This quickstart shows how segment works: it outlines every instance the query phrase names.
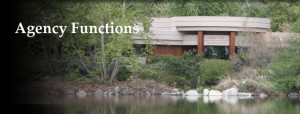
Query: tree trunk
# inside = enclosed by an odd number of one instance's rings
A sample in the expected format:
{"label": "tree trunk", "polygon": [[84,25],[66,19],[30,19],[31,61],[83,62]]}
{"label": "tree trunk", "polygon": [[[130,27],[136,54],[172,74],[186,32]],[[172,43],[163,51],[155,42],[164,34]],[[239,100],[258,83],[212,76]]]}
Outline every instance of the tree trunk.
{"label": "tree trunk", "polygon": [[[104,38],[104,34],[101,34],[101,45],[102,57],[101,57],[103,72],[103,76],[105,77],[109,76],[108,75],[106,67],[104,54],[105,48]],[[103,21],[101,21],[101,25],[103,25]]]}
{"label": "tree trunk", "polygon": [[115,80],[117,74],[118,74],[120,63],[121,62],[117,61],[116,60],[115,65],[110,78],[109,83],[113,83]]}

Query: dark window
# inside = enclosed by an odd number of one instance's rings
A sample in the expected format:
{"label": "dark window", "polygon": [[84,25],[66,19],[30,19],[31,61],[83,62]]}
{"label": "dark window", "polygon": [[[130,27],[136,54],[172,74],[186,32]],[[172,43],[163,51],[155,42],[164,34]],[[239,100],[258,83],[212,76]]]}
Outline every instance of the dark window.
{"label": "dark window", "polygon": [[204,47],[205,51],[205,58],[218,59],[225,59],[227,60],[228,59],[228,55],[229,49],[228,51],[228,46],[206,46]]}

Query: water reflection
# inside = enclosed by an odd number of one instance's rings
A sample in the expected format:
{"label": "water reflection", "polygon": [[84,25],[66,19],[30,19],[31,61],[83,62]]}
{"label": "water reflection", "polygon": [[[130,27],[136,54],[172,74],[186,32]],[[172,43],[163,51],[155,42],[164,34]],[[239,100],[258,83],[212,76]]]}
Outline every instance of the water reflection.
{"label": "water reflection", "polygon": [[[84,98],[80,98],[73,96],[65,96],[63,97],[47,97],[39,98],[35,97],[34,99],[36,99],[26,103],[35,104],[46,104],[43,112],[50,113],[67,113],[77,114],[81,113],[100,114],[136,114],[140,113],[145,114],[185,114],[183,113],[190,114],[299,114],[300,110],[300,99],[298,98],[291,99],[278,97],[279,98],[272,98],[268,97],[264,99],[256,98],[251,97],[249,98],[234,96],[229,96],[225,97],[219,96],[205,96],[201,97],[197,96],[101,96],[97,97],[93,96],[88,96]],[[49,106],[55,106],[49,108],[47,104],[52,104]]]}
{"label": "water reflection", "polygon": [[196,102],[197,102],[200,97],[201,96],[184,96],[187,101],[191,103]]}

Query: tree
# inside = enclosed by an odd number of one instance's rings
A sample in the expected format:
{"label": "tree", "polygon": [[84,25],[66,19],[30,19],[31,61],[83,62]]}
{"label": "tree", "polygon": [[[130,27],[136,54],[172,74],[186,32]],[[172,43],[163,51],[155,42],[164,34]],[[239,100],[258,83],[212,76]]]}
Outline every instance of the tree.
{"label": "tree", "polygon": [[[269,65],[270,73],[273,77],[274,75],[274,79],[273,79],[281,89],[288,90],[292,90],[296,89],[300,90],[300,62],[299,64],[300,58],[300,42],[299,27],[295,27],[291,30],[293,30],[298,33],[295,34],[294,32],[294,37],[290,38],[290,39],[288,42],[288,46],[284,48],[281,49],[278,53],[278,59]],[[297,23],[299,22],[298,20]]]}
{"label": "tree", "polygon": [[[131,37],[134,34],[69,34],[68,38],[63,41],[63,45],[66,52],[64,54],[65,58],[70,58],[68,62],[69,65],[74,65],[81,70],[87,74],[87,76],[91,76],[95,78],[99,81],[109,80],[109,83],[113,83],[121,67],[125,67],[132,72],[136,72],[139,68],[139,63],[138,56],[135,51]],[[150,17],[146,16],[148,14],[141,7],[147,6],[143,3],[137,2],[126,3],[124,0],[123,2],[92,2],[76,3],[72,4],[69,9],[69,18],[68,22],[78,22],[83,25],[97,25],[112,24],[120,26],[126,26],[138,24],[142,23],[147,31],[150,21]]]}

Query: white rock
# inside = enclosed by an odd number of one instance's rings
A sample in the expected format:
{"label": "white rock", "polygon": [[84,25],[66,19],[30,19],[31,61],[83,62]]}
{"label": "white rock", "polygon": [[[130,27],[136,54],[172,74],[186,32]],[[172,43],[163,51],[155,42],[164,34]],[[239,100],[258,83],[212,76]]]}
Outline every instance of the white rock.
{"label": "white rock", "polygon": [[208,89],[204,89],[203,92],[204,97],[205,96],[209,95],[209,90]]}
{"label": "white rock", "polygon": [[168,92],[162,92],[161,95],[170,95],[170,93]]}
{"label": "white rock", "polygon": [[200,94],[195,90],[188,90],[185,94],[185,95],[190,96],[198,96],[202,94]]}
{"label": "white rock", "polygon": [[174,93],[176,93],[180,91],[176,88],[175,88],[171,91]]}
{"label": "white rock", "polygon": [[94,93],[94,96],[102,96],[104,93],[102,89],[98,88]]}
{"label": "white rock", "polygon": [[237,88],[233,87],[234,88],[230,88],[223,91],[222,94],[225,96],[235,96],[239,95],[238,90]]}
{"label": "white rock", "polygon": [[210,90],[209,92],[209,96],[222,96],[222,93],[220,91],[216,90]]}
{"label": "white rock", "polygon": [[87,94],[85,91],[81,90],[77,92],[76,95],[80,98],[84,98]]}
{"label": "white rock", "polygon": [[242,84],[246,84],[246,80],[244,80],[243,79]]}
{"label": "white rock", "polygon": [[267,94],[261,93],[259,94],[259,98],[264,98],[268,96]]}
{"label": "white rock", "polygon": [[254,97],[252,96],[238,96],[239,99],[254,99]]}
{"label": "white rock", "polygon": [[241,92],[240,91],[239,96],[250,96],[248,97],[253,96],[253,93],[247,93]]}

